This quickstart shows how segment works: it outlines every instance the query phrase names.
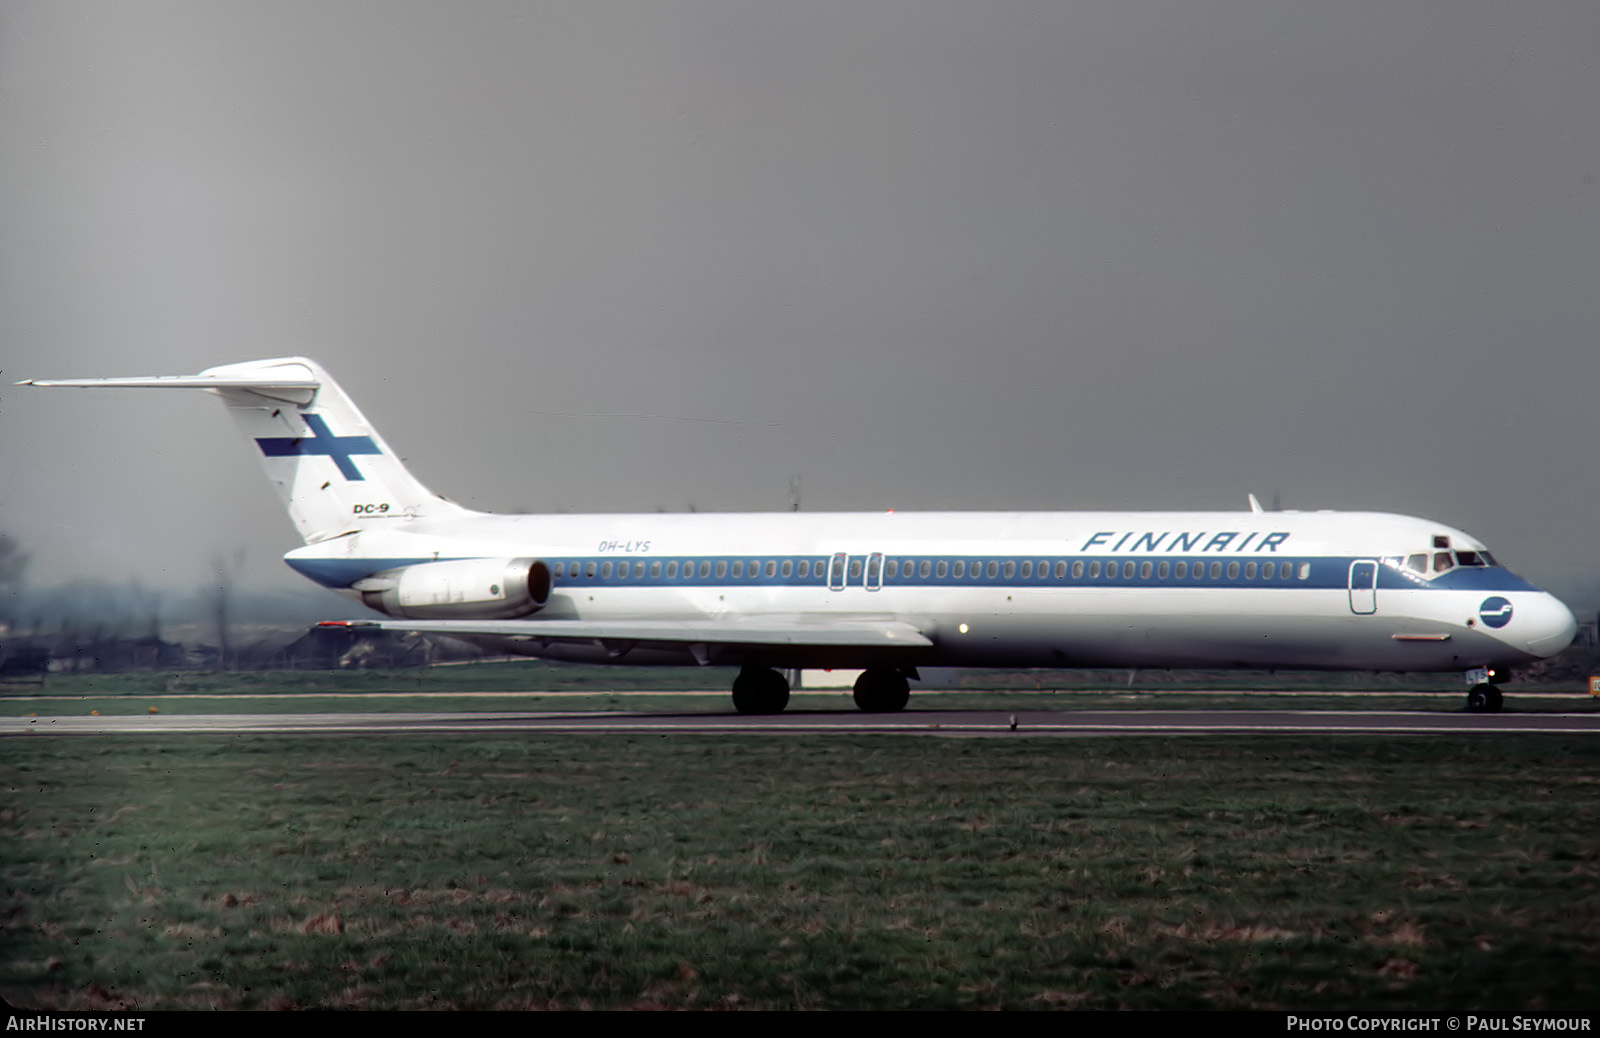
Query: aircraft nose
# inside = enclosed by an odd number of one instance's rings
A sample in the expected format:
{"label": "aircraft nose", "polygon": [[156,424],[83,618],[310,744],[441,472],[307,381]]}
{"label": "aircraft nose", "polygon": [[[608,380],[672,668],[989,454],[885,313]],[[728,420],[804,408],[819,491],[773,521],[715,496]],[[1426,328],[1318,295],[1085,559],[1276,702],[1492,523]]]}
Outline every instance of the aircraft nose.
{"label": "aircraft nose", "polygon": [[1576,635],[1577,625],[1575,617],[1565,604],[1551,594],[1541,594],[1521,606],[1517,634],[1529,651],[1540,657],[1553,656],[1569,646]]}

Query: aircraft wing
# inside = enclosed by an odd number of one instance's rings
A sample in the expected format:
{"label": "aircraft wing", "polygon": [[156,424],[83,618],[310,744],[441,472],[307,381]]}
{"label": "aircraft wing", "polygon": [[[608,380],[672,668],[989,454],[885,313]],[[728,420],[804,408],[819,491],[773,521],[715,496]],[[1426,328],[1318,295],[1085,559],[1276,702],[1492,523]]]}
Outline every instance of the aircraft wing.
{"label": "aircraft wing", "polygon": [[571,642],[599,644],[609,649],[626,649],[639,644],[685,647],[722,645],[755,646],[881,648],[929,648],[933,642],[911,623],[894,620],[807,620],[776,617],[754,617],[747,620],[392,620],[325,621],[317,626],[416,632],[448,635],[505,637],[533,642]]}

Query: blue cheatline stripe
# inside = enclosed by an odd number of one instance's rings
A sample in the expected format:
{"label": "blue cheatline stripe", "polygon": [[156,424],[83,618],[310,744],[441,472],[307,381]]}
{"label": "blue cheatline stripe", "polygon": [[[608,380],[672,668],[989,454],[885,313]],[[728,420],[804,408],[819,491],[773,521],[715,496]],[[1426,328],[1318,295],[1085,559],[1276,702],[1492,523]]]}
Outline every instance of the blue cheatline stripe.
{"label": "blue cheatline stripe", "polygon": [[[912,556],[886,556],[881,575],[882,588],[1207,588],[1346,589],[1353,557],[1291,557],[1267,559],[1221,559],[1203,556]],[[555,588],[752,587],[826,587],[828,582],[829,555],[779,556],[656,556],[625,558],[610,556],[539,556],[553,569]],[[1463,568],[1426,580],[1401,568],[1398,557],[1378,559],[1378,590],[1538,591],[1534,586],[1500,567]],[[289,566],[326,587],[339,588],[377,572],[436,561],[459,561],[455,558],[288,559]],[[862,589],[867,555],[851,555],[846,587]]]}
{"label": "blue cheatline stripe", "polygon": [[256,438],[257,443],[266,457],[303,456],[328,456],[336,465],[343,476],[350,481],[364,481],[364,477],[351,459],[352,455],[377,455],[382,453],[369,436],[335,436],[322,416],[310,413],[301,415],[312,433],[312,437],[274,438]]}

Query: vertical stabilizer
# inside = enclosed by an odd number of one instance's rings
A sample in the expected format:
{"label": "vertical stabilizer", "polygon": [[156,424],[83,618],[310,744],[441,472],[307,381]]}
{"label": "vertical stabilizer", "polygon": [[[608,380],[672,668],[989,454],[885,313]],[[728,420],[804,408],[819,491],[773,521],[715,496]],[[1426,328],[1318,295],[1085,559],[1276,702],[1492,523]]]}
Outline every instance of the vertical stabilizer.
{"label": "vertical stabilizer", "polygon": [[221,398],[278,491],[302,537],[310,543],[384,523],[468,514],[465,509],[431,494],[409,472],[340,387],[317,363],[305,358],[279,358],[215,367],[193,376],[29,381],[36,386],[82,388],[203,388]]}

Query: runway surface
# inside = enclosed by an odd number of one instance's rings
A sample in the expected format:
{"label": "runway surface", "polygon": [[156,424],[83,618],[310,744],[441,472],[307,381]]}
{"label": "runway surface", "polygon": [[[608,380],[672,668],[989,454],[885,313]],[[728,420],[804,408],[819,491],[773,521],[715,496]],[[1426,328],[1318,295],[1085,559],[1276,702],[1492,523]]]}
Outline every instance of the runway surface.
{"label": "runway surface", "polygon": [[599,712],[551,712],[171,715],[0,717],[0,737],[218,734],[537,733],[666,735],[776,733],[807,734],[911,734],[957,736],[1068,736],[1134,734],[1224,733],[1600,734],[1600,714],[1486,714],[1373,711],[1142,711],[912,711],[874,716],[853,711],[797,711],[771,716],[747,716],[730,713],[662,714]]}

